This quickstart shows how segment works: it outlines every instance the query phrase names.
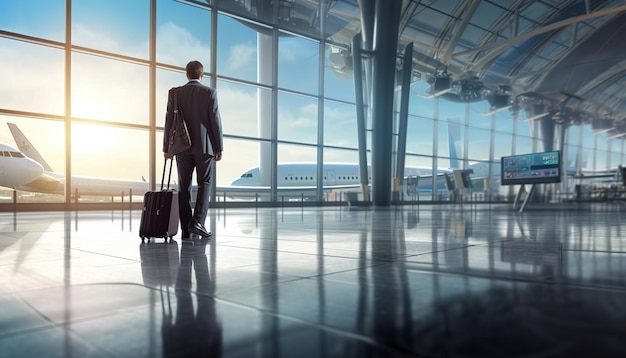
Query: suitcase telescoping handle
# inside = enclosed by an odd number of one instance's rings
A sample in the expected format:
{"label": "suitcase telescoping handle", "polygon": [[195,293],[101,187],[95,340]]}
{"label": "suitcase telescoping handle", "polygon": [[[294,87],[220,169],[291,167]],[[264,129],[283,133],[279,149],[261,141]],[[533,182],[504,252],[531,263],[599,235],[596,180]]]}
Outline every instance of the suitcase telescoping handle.
{"label": "suitcase telescoping handle", "polygon": [[[170,158],[170,165],[168,178],[166,190],[170,188],[170,183],[172,170],[173,164],[173,158]],[[165,175],[167,163],[168,159],[165,159],[164,164],[162,176],[161,185],[161,190],[164,190],[163,186],[164,184]]]}

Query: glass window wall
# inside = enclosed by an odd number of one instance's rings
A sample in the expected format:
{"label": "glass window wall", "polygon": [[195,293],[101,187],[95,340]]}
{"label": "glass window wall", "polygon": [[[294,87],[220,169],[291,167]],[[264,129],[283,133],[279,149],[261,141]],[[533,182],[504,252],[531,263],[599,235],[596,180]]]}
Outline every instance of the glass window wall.
{"label": "glass window wall", "polygon": [[[210,3],[156,0],[156,59],[150,59],[150,1],[131,2],[119,0],[88,5],[83,1],[72,1],[71,60],[65,64],[65,2],[35,0],[26,2],[3,2],[0,6],[0,30],[11,32],[11,36],[0,37],[0,72],[8,85],[0,89],[0,126],[17,123],[54,171],[65,175],[65,128],[71,124],[69,167],[76,178],[112,179],[121,194],[132,182],[145,186],[152,176],[160,185],[163,160],[161,145],[168,89],[187,83],[183,67],[191,60],[200,60],[205,66],[204,84],[216,83],[225,140],[224,159],[215,166],[219,200],[267,200],[274,159],[278,162],[278,185],[293,184],[314,188],[318,182],[316,166],[321,152],[325,163],[350,163],[350,174],[335,172],[335,183],[358,184],[358,145],[353,70],[349,46],[331,38],[321,44],[315,22],[304,24],[281,15],[277,28],[272,28],[274,9],[270,7],[257,8],[255,13],[243,3],[221,2],[222,10],[214,25]],[[469,103],[428,97],[428,81],[424,78],[411,85],[405,164],[420,175],[419,199],[445,199],[445,186],[432,198],[432,166],[444,169],[467,167],[474,168],[477,181],[487,175],[491,164],[494,183],[498,183],[500,156],[535,152],[542,148],[537,121],[523,122],[528,115],[520,113],[520,121],[515,121],[510,110],[489,114],[490,106],[486,100]],[[594,135],[590,125],[570,126],[565,141],[567,168],[575,168],[577,158],[586,172],[614,169],[623,159],[623,140],[609,138],[609,133]],[[33,202],[64,202],[64,195],[19,190],[19,198]],[[255,179],[247,184],[263,187],[254,193],[219,192],[220,188],[243,183],[242,177]],[[307,162],[306,173],[292,165],[285,176],[283,163]],[[0,131],[0,142],[17,145],[9,130]],[[366,116],[366,150],[371,147],[371,116]],[[95,202],[108,199],[92,198],[79,188],[79,201]],[[281,196],[281,200],[318,199],[303,191],[294,198]],[[0,189],[0,203],[13,192]],[[66,108],[65,93],[71,94],[71,108]],[[210,73],[212,59],[216,59],[217,73]],[[338,26],[331,12],[327,25]],[[510,188],[496,187],[494,192],[506,193]],[[152,144],[156,144],[155,153],[149,153]],[[212,35],[212,26],[217,25],[217,33]]]}

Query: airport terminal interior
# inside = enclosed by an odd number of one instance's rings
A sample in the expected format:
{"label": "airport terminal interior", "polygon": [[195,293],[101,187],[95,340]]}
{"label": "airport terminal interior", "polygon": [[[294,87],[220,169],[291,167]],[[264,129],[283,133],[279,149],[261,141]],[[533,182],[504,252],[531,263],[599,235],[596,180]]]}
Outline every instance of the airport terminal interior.
{"label": "airport terminal interior", "polygon": [[353,207],[247,208],[212,210],[207,223],[213,235],[209,240],[154,239],[142,242],[138,234],[138,211],[21,213],[0,215],[0,264],[1,284],[0,357],[617,357],[626,356],[626,304],[626,252],[624,211],[607,204],[585,203],[557,209],[535,205],[520,213],[505,204],[419,205],[374,209]]}
{"label": "airport terminal interior", "polygon": [[[626,208],[626,6],[623,0],[246,0],[31,0],[0,1],[0,250],[0,357],[622,357],[626,356],[626,244],[622,232]],[[140,238],[139,231],[146,192],[179,188],[176,164],[169,179],[163,136],[169,89],[186,84],[185,65],[195,59],[204,64],[203,84],[217,89],[224,145],[223,159],[213,167],[207,224],[211,237]]]}

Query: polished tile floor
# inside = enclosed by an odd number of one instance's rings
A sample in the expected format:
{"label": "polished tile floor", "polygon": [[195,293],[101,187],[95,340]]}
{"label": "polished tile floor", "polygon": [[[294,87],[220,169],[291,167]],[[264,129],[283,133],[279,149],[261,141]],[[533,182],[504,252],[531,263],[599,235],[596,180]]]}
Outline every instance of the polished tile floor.
{"label": "polished tile floor", "polygon": [[526,213],[515,213],[509,205],[464,205],[423,205],[377,209],[341,208],[213,209],[206,225],[215,234],[210,241],[182,241],[178,235],[169,244],[160,239],[142,243],[138,235],[140,212],[78,212],[0,213],[0,357],[447,357],[626,357],[626,212],[618,205],[586,205],[527,209]]}

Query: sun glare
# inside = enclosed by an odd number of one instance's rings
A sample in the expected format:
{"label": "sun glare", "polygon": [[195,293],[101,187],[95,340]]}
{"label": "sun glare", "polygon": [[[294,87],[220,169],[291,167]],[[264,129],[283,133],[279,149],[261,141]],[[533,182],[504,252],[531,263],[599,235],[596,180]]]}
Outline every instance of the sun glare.
{"label": "sun glare", "polygon": [[79,95],[74,99],[72,101],[72,112],[71,110],[72,117],[90,119],[95,119],[112,118],[113,113],[109,110],[109,105],[104,101],[92,98],[85,96]]}
{"label": "sun glare", "polygon": [[109,151],[115,138],[114,133],[115,128],[111,128],[93,125],[74,123],[72,126],[72,148],[74,155],[82,155],[104,153]]}

